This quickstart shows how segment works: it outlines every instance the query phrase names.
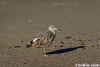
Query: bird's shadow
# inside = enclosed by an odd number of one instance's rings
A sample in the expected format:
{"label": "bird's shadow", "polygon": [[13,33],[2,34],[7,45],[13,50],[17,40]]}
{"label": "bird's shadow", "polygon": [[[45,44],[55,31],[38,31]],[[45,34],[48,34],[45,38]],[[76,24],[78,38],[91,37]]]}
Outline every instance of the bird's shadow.
{"label": "bird's shadow", "polygon": [[66,48],[53,51],[49,52],[46,52],[46,55],[57,54],[65,53],[70,52],[76,50],[80,48],[85,48],[85,46],[79,46],[71,48]]}

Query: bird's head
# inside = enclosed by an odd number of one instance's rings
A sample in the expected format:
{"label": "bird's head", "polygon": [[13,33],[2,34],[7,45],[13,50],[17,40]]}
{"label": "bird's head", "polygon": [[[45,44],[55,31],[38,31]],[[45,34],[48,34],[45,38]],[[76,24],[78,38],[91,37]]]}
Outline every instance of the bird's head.
{"label": "bird's head", "polygon": [[54,32],[58,31],[59,32],[63,30],[59,29],[54,25],[50,25],[48,28],[49,31]]}

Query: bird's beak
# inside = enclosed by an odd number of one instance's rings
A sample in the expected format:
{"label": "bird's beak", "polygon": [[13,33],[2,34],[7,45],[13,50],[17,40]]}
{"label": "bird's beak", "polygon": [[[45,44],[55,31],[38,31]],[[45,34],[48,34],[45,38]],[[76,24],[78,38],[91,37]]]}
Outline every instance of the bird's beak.
{"label": "bird's beak", "polygon": [[57,29],[58,32],[61,32],[63,30],[61,29]]}

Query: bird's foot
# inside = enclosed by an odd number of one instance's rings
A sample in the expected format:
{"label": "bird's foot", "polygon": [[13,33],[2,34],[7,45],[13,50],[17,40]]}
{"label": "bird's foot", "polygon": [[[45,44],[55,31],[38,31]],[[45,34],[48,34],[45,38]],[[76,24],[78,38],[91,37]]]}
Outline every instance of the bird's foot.
{"label": "bird's foot", "polygon": [[47,57],[49,55],[45,54],[43,55]]}

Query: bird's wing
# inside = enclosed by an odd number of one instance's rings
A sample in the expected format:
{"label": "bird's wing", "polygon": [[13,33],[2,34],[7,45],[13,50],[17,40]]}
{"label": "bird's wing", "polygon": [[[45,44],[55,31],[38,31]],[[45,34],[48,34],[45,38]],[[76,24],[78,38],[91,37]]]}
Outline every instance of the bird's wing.
{"label": "bird's wing", "polygon": [[51,32],[50,31],[46,32],[45,36],[46,35],[49,42],[50,42],[54,41],[55,35]]}

